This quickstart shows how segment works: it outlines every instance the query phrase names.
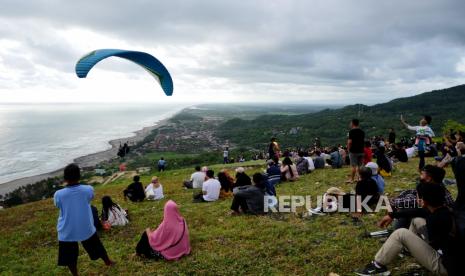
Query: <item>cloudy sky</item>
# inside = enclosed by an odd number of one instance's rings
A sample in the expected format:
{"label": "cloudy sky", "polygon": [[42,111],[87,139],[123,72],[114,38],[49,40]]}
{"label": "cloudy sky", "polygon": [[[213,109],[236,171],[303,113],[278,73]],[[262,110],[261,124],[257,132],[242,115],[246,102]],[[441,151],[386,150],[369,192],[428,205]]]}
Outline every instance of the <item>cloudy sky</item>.
{"label": "cloudy sky", "polygon": [[[0,19],[0,102],[71,102],[132,101],[157,102],[269,102],[329,103],[347,104],[356,102],[371,104],[465,83],[465,1],[424,0],[398,1],[340,0],[276,1],[272,0],[254,1],[189,0],[151,1],[105,1],[1,0]],[[151,53],[164,63],[171,73],[174,81],[174,93],[172,97],[166,97],[159,86],[143,69],[127,61],[116,58],[102,61],[91,71],[86,79],[78,79],[74,72],[75,62],[86,53],[98,48],[115,48],[145,51]]]}

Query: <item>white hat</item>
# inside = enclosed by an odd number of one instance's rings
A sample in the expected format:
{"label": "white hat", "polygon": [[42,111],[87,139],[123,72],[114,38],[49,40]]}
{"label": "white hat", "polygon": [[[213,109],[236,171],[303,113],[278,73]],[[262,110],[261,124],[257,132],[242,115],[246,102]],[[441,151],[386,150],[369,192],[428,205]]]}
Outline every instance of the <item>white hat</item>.
{"label": "white hat", "polygon": [[328,189],[326,193],[330,195],[338,195],[342,196],[346,194],[345,192],[344,192],[340,189],[336,187],[332,187]]}
{"label": "white hat", "polygon": [[364,166],[371,169],[372,171],[372,175],[377,175],[378,173],[378,168],[379,168],[377,164],[373,162],[369,162]]}

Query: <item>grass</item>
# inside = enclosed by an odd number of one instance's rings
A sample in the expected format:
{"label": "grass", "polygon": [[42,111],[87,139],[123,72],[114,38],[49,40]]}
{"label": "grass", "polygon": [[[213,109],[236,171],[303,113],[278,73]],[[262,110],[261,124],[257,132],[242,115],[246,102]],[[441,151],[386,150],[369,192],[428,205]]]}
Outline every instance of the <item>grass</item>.
{"label": "grass", "polygon": [[[372,231],[378,230],[376,222],[384,214],[366,215],[362,217],[363,225],[357,227],[345,213],[304,219],[292,213],[281,216],[228,216],[231,199],[205,204],[194,204],[191,199],[192,191],[181,188],[182,181],[192,173],[188,168],[163,172],[158,175],[164,187],[166,200],[155,202],[132,203],[123,201],[122,190],[130,183],[130,179],[120,179],[112,183],[95,187],[96,194],[93,204],[101,208],[100,200],[103,195],[109,195],[122,206],[129,209],[131,222],[127,227],[115,228],[101,234],[101,238],[111,258],[117,262],[116,267],[106,268],[101,261],[91,262],[81,246],[79,260],[79,270],[82,275],[148,275],[153,274],[174,275],[208,274],[213,275],[238,274],[287,274],[326,275],[330,272],[346,275],[370,261],[381,244],[377,239],[360,238],[365,230]],[[54,206],[51,199],[0,210],[0,275],[67,275],[67,268],[56,267],[57,251],[56,226],[58,211]],[[180,211],[187,221],[190,233],[192,254],[176,262],[142,260],[132,256],[141,233],[148,227],[156,227],[162,219],[164,202],[173,198],[180,206]],[[349,168],[336,170],[326,169],[304,176],[298,182],[281,184],[277,188],[278,195],[320,195],[330,186],[337,186],[347,191],[353,189],[353,185],[344,183]],[[394,190],[412,188],[417,175],[416,170],[417,160],[411,160],[408,164],[399,164],[392,177],[386,179],[386,192],[390,195],[395,194]],[[394,274],[401,274],[413,260],[406,258],[390,266]],[[263,161],[243,163],[249,174],[264,169]],[[225,167],[232,172],[238,164],[210,166],[216,171]],[[152,175],[146,175],[142,177],[142,183],[148,183]],[[457,188],[453,186],[449,188],[455,196]],[[452,177],[449,169],[447,177]]]}

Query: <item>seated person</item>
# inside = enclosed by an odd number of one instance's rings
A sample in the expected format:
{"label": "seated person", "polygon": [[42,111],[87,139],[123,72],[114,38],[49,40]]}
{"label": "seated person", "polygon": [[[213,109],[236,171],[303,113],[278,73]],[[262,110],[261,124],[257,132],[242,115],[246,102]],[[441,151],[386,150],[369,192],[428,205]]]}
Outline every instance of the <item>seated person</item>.
{"label": "seated person", "polygon": [[166,202],[164,209],[164,215],[163,220],[156,230],[151,231],[150,227],[146,229],[136,247],[136,255],[157,260],[161,259],[170,260],[178,260],[182,257],[189,254],[191,250],[189,237],[189,233],[186,221],[179,212],[177,204],[174,201],[170,200]]}
{"label": "seated person", "polygon": [[375,181],[378,187],[378,191],[381,195],[382,194],[384,193],[385,183],[384,178],[380,175],[378,173],[378,168],[379,168],[377,164],[373,162],[368,162],[366,165],[366,167],[371,169],[372,173],[372,174],[371,178]]}
{"label": "seated person", "polygon": [[147,200],[159,200],[164,198],[163,190],[163,186],[162,185],[159,181],[157,176],[153,176],[150,184],[145,188],[145,192]]}
{"label": "seated person", "polygon": [[338,148],[336,147],[334,147],[331,152],[330,155],[330,159],[328,160],[328,164],[331,165],[332,168],[342,168],[343,164],[343,160]]}
{"label": "seated person", "polygon": [[384,176],[391,176],[392,166],[391,160],[385,155],[385,148],[384,146],[380,146],[377,150],[375,155],[377,160],[376,162],[379,168],[379,173]]}
{"label": "seated person", "polygon": [[200,166],[196,166],[195,168],[195,172],[191,175],[190,180],[184,182],[184,186],[189,189],[201,189],[202,187],[202,185],[205,179],[205,172],[202,171]]}
{"label": "seated person", "polygon": [[301,175],[307,174],[309,171],[309,164],[307,159],[305,158],[304,157],[304,153],[301,151],[298,152],[298,157],[296,161],[296,166],[298,174]]}
{"label": "seated person", "polygon": [[363,202],[367,196],[372,197],[368,200],[367,205],[370,206],[374,206],[378,203],[379,197],[378,187],[376,183],[371,177],[372,177],[372,173],[371,169],[366,167],[362,167],[359,172],[361,180],[357,182],[355,189],[356,195],[361,197],[361,199]]}
{"label": "seated person", "polygon": [[279,163],[273,160],[269,160],[268,163],[267,161],[268,167],[266,171],[269,183],[274,186],[278,184],[281,180],[281,172],[280,168]]}
{"label": "seated person", "polygon": [[310,156],[309,157],[307,152],[304,153],[304,158],[307,159],[309,165],[308,170],[309,173],[315,170],[315,168],[313,160]]}
{"label": "seated person", "polygon": [[234,188],[233,192],[234,196],[233,201],[231,207],[232,212],[231,215],[237,215],[242,213],[246,214],[250,214],[259,215],[264,213],[264,206],[265,186],[264,181],[266,180],[261,173],[257,173],[253,175],[253,179],[254,185],[243,186]]}
{"label": "seated person", "polygon": [[214,177],[214,171],[209,169],[206,173],[206,182],[205,180],[202,186],[202,193],[200,193],[194,196],[194,202],[211,202],[216,201],[219,199],[220,189],[221,191],[221,186],[220,182],[216,179]]}
{"label": "seated person", "polygon": [[234,185],[234,187],[244,186],[251,185],[252,183],[250,177],[245,173],[245,169],[243,167],[239,167],[235,170],[236,172],[236,181]]}
{"label": "seated person", "polygon": [[400,144],[393,144],[392,147],[392,151],[387,155],[395,162],[408,162],[408,156],[406,151],[404,147]]}
{"label": "seated person", "polygon": [[285,157],[283,161],[281,167],[281,179],[284,181],[294,181],[298,180],[299,176],[296,166],[295,166],[292,161],[289,157]]}
{"label": "seated person", "polygon": [[222,171],[218,173],[217,178],[218,176],[218,181],[220,182],[221,186],[219,198],[223,199],[228,197],[232,196],[232,192],[234,184],[234,181],[232,177],[228,174],[226,170],[222,170]]}
{"label": "seated person", "polygon": [[[420,171],[420,183],[434,184],[438,184],[443,187],[445,196],[444,199],[445,205],[450,208],[454,208],[454,200],[452,196],[445,186],[442,183],[446,173],[444,169],[431,165],[427,165]],[[402,192],[395,198],[390,200],[391,207],[394,211],[407,209],[418,208],[417,195],[417,189],[407,190]],[[405,217],[400,218],[396,218],[395,228],[408,228],[410,224],[411,220]]]}
{"label": "seated person", "polygon": [[103,197],[102,198],[102,212],[101,217],[103,224],[108,223],[112,226],[124,226],[129,223],[129,221],[127,217],[127,212],[117,204],[113,202],[110,196],[105,196]]}
{"label": "seated person", "polygon": [[139,202],[144,200],[145,198],[145,194],[143,186],[141,182],[140,181],[140,176],[137,175],[133,177],[133,183],[132,183],[123,191],[124,197],[124,199],[128,198],[132,201],[135,202]]}
{"label": "seated person", "polygon": [[[417,208],[410,210],[415,213],[409,215],[416,217],[411,224],[409,230],[404,228],[395,230],[389,237],[375,256],[373,261],[364,268],[355,273],[359,275],[390,275],[386,266],[393,262],[404,247],[420,265],[435,274],[440,275],[460,275],[458,268],[459,251],[457,247],[457,243],[453,234],[455,231],[453,214],[449,210],[444,204],[444,190],[440,185],[434,184],[420,183],[417,188],[418,197],[422,208]],[[388,215],[379,223],[383,227],[388,225],[393,219]]]}
{"label": "seated person", "polygon": [[316,157],[314,157],[314,165],[315,169],[324,169],[325,167],[325,160],[321,155],[321,153],[318,149],[316,152],[315,150]]}
{"label": "seated person", "polygon": [[365,141],[364,144],[364,163],[365,165],[370,162],[372,161],[373,152],[372,151],[371,146],[371,142],[369,141]]}

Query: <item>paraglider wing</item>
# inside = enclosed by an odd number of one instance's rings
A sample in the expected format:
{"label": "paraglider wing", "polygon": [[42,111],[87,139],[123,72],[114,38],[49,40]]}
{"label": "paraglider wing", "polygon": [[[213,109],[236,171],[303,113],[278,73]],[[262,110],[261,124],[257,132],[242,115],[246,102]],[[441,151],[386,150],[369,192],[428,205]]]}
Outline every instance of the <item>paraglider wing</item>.
{"label": "paraglider wing", "polygon": [[173,83],[170,74],[166,68],[158,59],[147,53],[137,51],[133,51],[114,49],[99,49],[91,52],[80,59],[75,66],[76,75],[80,78],[85,78],[90,70],[99,62],[104,59],[115,56],[129,60],[139,65],[148,71],[159,83],[167,96],[171,96],[173,92]]}

